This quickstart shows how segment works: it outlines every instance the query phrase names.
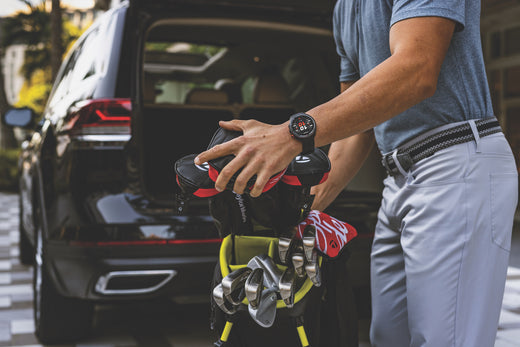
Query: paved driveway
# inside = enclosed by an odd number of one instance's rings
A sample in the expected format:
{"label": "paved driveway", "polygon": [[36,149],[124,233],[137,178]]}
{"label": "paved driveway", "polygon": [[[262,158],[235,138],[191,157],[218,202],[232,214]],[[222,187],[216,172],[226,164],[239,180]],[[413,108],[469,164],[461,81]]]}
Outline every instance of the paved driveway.
{"label": "paved driveway", "polygon": [[[215,337],[209,329],[207,303],[189,304],[178,304],[165,300],[121,305],[101,305],[97,307],[93,335],[89,340],[73,345],[61,346],[94,347],[129,347],[133,346],[152,347],[211,347]],[[32,268],[20,264],[18,260],[18,196],[11,194],[0,193],[0,346],[18,346],[33,347],[40,346],[34,335],[32,303]],[[520,264],[514,262],[519,260],[515,255],[511,260],[516,267],[510,267],[497,339],[495,347],[520,347]],[[520,250],[520,230],[515,233],[513,249]],[[365,341],[360,347],[370,346]],[[366,337],[366,331],[360,334]]]}

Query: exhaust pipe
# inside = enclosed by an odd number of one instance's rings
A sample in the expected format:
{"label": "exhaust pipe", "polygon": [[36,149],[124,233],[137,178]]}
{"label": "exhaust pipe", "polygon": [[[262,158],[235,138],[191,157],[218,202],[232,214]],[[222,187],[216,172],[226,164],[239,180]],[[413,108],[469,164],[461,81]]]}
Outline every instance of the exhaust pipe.
{"label": "exhaust pipe", "polygon": [[178,272],[174,270],[142,270],[140,271],[113,271],[99,277],[96,283],[95,288],[96,292],[105,295],[130,295],[151,293],[158,290],[171,280]]}

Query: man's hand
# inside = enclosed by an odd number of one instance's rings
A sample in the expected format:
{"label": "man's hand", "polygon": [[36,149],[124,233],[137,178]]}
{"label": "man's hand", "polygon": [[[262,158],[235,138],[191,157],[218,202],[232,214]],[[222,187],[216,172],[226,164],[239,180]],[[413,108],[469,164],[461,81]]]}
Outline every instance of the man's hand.
{"label": "man's hand", "polygon": [[228,142],[216,146],[202,153],[195,159],[195,163],[199,165],[210,160],[231,154],[236,155],[234,159],[221,171],[215,184],[216,190],[223,191],[230,179],[238,170],[242,169],[234,184],[234,191],[239,194],[243,193],[250,178],[256,175],[256,182],[250,193],[253,197],[259,196],[270,177],[286,168],[289,164],[302,150],[302,144],[297,140],[292,138],[289,132],[288,123],[277,125],[271,125],[252,120],[233,120],[226,122],[222,121],[218,124],[224,129],[243,132],[243,135]]}

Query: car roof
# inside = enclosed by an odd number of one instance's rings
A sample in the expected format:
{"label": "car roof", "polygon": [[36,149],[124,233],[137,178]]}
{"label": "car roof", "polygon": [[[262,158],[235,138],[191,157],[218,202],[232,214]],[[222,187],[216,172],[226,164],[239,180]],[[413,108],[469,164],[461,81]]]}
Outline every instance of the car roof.
{"label": "car roof", "polygon": [[247,11],[263,10],[276,12],[300,14],[307,16],[330,18],[335,4],[337,0],[152,0],[129,0],[129,5],[134,8],[148,12],[162,12],[170,9],[205,7],[212,7],[226,9],[240,9]]}

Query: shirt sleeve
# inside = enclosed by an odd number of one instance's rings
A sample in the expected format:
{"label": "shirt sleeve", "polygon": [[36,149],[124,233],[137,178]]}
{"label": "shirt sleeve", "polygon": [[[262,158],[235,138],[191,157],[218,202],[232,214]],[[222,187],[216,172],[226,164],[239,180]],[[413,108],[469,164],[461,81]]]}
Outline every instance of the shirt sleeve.
{"label": "shirt sleeve", "polygon": [[465,24],[465,0],[394,0],[393,3],[392,14],[390,26],[400,21],[411,18],[420,17],[440,17],[450,19],[456,22],[456,31],[463,31]]}
{"label": "shirt sleeve", "polygon": [[334,11],[333,18],[333,33],[336,46],[336,50],[340,58],[340,69],[339,82],[345,82],[357,80],[360,78],[358,68],[354,65],[352,61],[349,57],[345,50],[343,42],[343,33],[345,29],[343,21],[344,17],[341,11],[345,10],[342,5],[343,1],[339,0],[336,4]]}

